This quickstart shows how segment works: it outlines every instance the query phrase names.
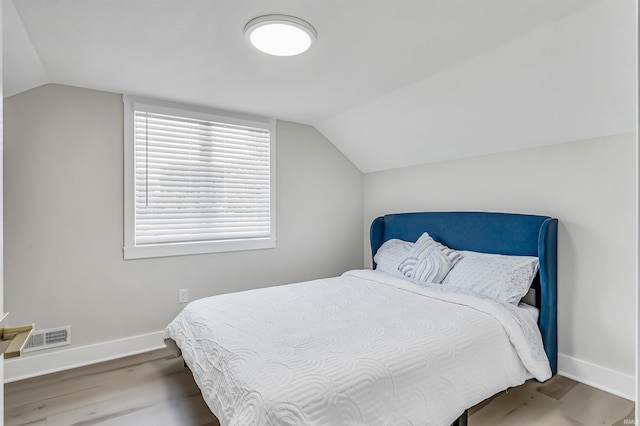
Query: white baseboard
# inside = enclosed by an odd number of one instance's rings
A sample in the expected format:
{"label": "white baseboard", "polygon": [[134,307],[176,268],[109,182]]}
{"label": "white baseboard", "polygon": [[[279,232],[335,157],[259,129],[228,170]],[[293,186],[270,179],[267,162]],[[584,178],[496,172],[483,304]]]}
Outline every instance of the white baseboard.
{"label": "white baseboard", "polygon": [[4,362],[4,382],[6,383],[70,369],[133,355],[165,347],[162,337],[162,331],[151,333],[79,347],[75,347],[38,354],[34,353],[24,354],[20,357],[9,359]]}
{"label": "white baseboard", "polygon": [[636,401],[635,388],[635,376],[623,373],[563,354],[558,354],[558,374],[594,387],[632,401]]}

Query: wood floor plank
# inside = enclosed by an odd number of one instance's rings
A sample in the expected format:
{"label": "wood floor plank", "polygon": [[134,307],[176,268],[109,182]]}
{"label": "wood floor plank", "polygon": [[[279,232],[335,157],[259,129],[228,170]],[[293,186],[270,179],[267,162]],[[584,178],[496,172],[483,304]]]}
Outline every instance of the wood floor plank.
{"label": "wood floor plank", "polygon": [[505,425],[523,425],[540,426],[544,425],[563,426],[581,425],[588,426],[595,425],[612,426],[619,422],[629,424],[634,424],[634,412],[635,406],[633,402],[616,396],[561,376],[555,376],[543,385],[532,379],[521,386],[495,396],[478,410],[470,410],[469,424],[474,426]]}
{"label": "wood floor plank", "polygon": [[628,414],[613,424],[613,426],[623,426],[632,424],[636,423],[631,421],[636,418],[635,417],[635,405]]}
{"label": "wood floor plank", "polygon": [[491,400],[491,402],[469,416],[469,423],[472,425],[493,425],[508,424],[519,425],[524,424],[532,418],[535,420],[538,412],[548,412],[554,408],[554,400],[542,394],[537,393],[531,386],[527,386],[528,382],[523,385],[509,390],[500,394]]}
{"label": "wood floor plank", "polygon": [[219,422],[212,414],[202,397],[200,393],[196,395],[182,399],[180,406],[183,421],[183,425],[214,426],[220,426]]}
{"label": "wood floor plank", "polygon": [[183,366],[182,362],[164,352],[142,362],[135,357],[130,364],[119,362],[115,363],[116,368],[101,366],[96,367],[95,374],[91,374],[91,370],[85,367],[79,370],[77,375],[59,374],[55,377],[43,377],[44,385],[34,385],[40,378],[32,379],[27,383],[8,384],[6,395],[5,424],[10,425],[22,425],[44,418],[52,425],[93,424],[99,420],[103,423],[111,418],[133,418],[132,413],[154,407],[157,401],[172,401],[177,419],[182,417],[179,400],[196,396],[201,398],[199,390],[188,372]]}
{"label": "wood floor plank", "polygon": [[103,373],[121,370],[161,359],[169,359],[173,356],[165,349],[161,349],[110,361],[45,375],[37,377],[37,380],[23,380],[10,383],[10,391],[15,392],[27,389],[34,389],[44,386],[48,386],[52,384],[71,380],[76,381],[83,376],[88,376],[93,377]]}
{"label": "wood floor plank", "polygon": [[[176,358],[166,349],[12,383],[5,384],[5,426],[83,426],[87,425],[114,426],[220,426],[218,421],[207,406],[189,370],[183,367],[182,358]],[[469,426],[517,425],[522,426],[568,426],[585,425],[621,426],[634,423],[634,403],[564,377],[556,376],[543,384],[531,380],[522,385],[500,393],[469,410]]]}
{"label": "wood floor plank", "polygon": [[580,383],[562,399],[562,412],[569,417],[584,424],[605,425],[612,425],[619,420],[634,406],[633,402],[621,398],[584,384]]}
{"label": "wood floor plank", "polygon": [[554,380],[550,380],[536,387],[536,391],[548,396],[557,400],[561,399],[579,383],[574,380],[559,375],[554,377]]}
{"label": "wood floor plank", "polygon": [[[5,395],[5,404],[13,406],[14,399],[23,403],[33,402],[42,400],[50,393],[50,389],[54,388],[67,393],[73,393],[101,386],[105,383],[122,379],[133,380],[136,376],[147,375],[166,376],[169,369],[177,373],[182,370],[182,366],[167,357],[167,353],[154,351],[154,356],[130,356],[131,364],[125,363],[122,359],[52,374],[39,377],[35,380],[25,380],[12,383],[8,386]],[[69,373],[74,370],[77,374]]]}

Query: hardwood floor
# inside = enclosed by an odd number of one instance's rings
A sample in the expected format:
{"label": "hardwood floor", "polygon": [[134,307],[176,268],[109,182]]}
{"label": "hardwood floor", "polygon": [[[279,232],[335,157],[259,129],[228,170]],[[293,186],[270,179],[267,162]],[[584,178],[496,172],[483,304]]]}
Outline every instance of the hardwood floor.
{"label": "hardwood floor", "polygon": [[[219,424],[204,402],[189,370],[183,367],[182,359],[173,357],[166,349],[13,383],[5,384],[5,426],[79,426],[84,425],[119,426],[215,426]],[[499,394],[469,410],[469,426],[522,425],[556,426],[569,425],[605,425],[620,426],[634,423],[634,403],[561,376],[557,376],[543,384],[533,381]]]}
{"label": "hardwood floor", "polygon": [[114,426],[141,425],[184,426],[219,425],[204,402],[189,370],[183,367],[182,358],[176,358],[166,350],[162,350],[13,383],[5,384],[5,426],[25,425],[68,426],[93,425]]}
{"label": "hardwood floor", "polygon": [[621,426],[625,424],[634,424],[635,414],[635,404],[630,401],[564,377],[557,375],[548,381],[542,384],[533,379],[520,386],[501,393],[469,410],[469,426],[511,425],[526,426],[542,425],[565,426],[582,425],[591,426],[600,425]]}

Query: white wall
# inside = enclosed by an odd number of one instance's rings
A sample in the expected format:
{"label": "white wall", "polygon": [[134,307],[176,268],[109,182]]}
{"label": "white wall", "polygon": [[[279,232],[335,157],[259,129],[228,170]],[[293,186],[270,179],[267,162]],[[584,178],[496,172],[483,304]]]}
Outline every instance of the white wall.
{"label": "white wall", "polygon": [[[3,175],[4,175],[2,158],[3,154],[3,100],[3,75],[3,27],[0,23],[0,206],[3,206]],[[0,313],[4,313],[4,304],[3,299],[4,295],[3,288],[3,253],[4,249],[3,222],[3,215],[1,210],[0,213],[0,244]],[[0,426],[4,425],[4,391],[2,387],[0,390]],[[4,383],[4,364],[3,360],[4,356],[0,354],[0,383]],[[4,1],[0,5],[0,22],[3,22],[4,10]]]}
{"label": "white wall", "polygon": [[[286,122],[277,122],[277,249],[123,261],[123,105],[121,95],[58,85],[45,85],[5,100],[5,305],[15,323],[34,321],[39,329],[71,324],[73,348],[162,330],[184,305],[178,305],[178,288],[188,288],[191,300],[211,295],[335,275],[362,266],[363,175],[329,142],[312,127]],[[43,354],[35,351],[25,357]]]}
{"label": "white wall", "polygon": [[[635,207],[637,202],[635,134],[626,134],[514,152],[366,174],[364,188],[365,210],[365,231],[373,218],[386,213],[413,211],[485,210],[549,215],[559,218],[559,352],[567,356],[560,361],[584,361],[622,373],[623,377],[634,376],[635,334],[635,242],[636,230]],[[365,264],[370,260],[368,241],[365,236]],[[626,393],[633,395],[633,388]]]}
{"label": "white wall", "polygon": [[635,131],[637,114],[636,110],[637,78],[636,62],[638,26],[634,0],[603,0],[481,54],[391,92],[317,124],[317,128],[334,143],[365,173],[473,156],[510,151]]}

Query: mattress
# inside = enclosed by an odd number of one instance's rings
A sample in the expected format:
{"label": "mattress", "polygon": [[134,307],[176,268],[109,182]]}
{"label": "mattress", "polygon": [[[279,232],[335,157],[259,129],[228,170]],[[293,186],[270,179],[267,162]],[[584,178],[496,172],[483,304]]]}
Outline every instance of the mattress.
{"label": "mattress", "polygon": [[370,270],[349,271],[338,277],[216,296],[191,302],[168,326],[164,338],[175,341],[201,390],[205,401],[223,426],[276,425],[448,425],[466,409],[502,390],[519,385],[533,376],[542,382],[552,376],[533,314],[520,307],[463,294],[445,293],[440,286],[420,286],[384,273]]}

